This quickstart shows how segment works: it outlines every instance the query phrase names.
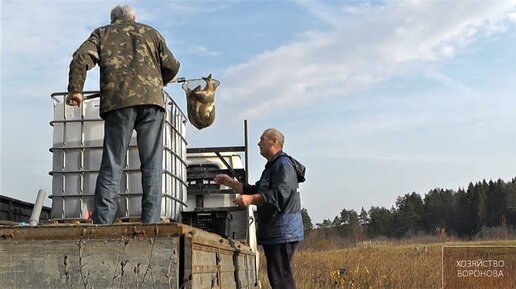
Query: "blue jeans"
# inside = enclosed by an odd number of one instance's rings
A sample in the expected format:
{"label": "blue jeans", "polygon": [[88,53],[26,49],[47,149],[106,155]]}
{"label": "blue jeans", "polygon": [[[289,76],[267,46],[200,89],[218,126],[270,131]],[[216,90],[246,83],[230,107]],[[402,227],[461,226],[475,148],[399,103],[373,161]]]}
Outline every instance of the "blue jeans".
{"label": "blue jeans", "polygon": [[92,215],[93,222],[97,224],[112,224],[116,214],[121,177],[130,140],[134,129],[137,133],[137,140],[141,167],[143,196],[142,200],[141,223],[160,223],[161,210],[163,141],[164,111],[160,107],[152,105],[138,105],[109,112],[104,115],[104,137],[102,158],[100,170],[96,181],[95,198],[95,209]]}

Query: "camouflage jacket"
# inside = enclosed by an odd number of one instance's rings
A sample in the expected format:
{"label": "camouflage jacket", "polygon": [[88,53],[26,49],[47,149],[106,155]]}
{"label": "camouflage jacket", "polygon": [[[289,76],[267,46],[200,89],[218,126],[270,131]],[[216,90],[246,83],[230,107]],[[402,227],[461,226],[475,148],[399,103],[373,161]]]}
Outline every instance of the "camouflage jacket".
{"label": "camouflage jacket", "polygon": [[165,108],[163,93],[163,87],[174,78],[179,69],[179,63],[166,45],[164,38],[152,27],[136,22],[129,18],[118,18],[109,25],[97,28],[91,35],[78,49],[74,54],[70,64],[68,92],[82,92],[87,72],[97,64],[100,68],[100,89],[101,93],[100,112],[101,118],[107,112],[125,107],[148,104],[158,105]]}

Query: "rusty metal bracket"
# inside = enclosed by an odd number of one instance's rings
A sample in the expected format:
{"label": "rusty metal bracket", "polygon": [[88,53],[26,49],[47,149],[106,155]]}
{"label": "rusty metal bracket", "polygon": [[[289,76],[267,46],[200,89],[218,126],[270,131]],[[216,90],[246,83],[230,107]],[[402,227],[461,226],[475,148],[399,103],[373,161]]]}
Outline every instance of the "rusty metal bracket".
{"label": "rusty metal bracket", "polygon": [[133,238],[137,238],[140,240],[144,238],[145,236],[145,229],[139,229],[135,226],[129,226],[131,227],[127,227],[123,234],[122,239]]}
{"label": "rusty metal bracket", "polygon": [[12,231],[2,234],[2,238],[5,239],[12,239],[10,240],[14,239],[14,238],[16,235],[14,231]]}

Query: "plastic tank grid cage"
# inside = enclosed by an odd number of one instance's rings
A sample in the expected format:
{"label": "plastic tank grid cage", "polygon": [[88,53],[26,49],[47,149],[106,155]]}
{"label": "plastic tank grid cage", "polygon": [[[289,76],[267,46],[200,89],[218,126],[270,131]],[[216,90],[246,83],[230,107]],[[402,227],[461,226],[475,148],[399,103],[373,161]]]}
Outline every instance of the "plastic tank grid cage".
{"label": "plastic tank grid cage", "polygon": [[[53,153],[52,180],[52,219],[88,219],[93,209],[93,203],[95,183],[101,160],[103,136],[103,122],[98,113],[99,101],[98,92],[83,92],[86,99],[80,107],[72,107],[64,104],[65,93],[55,93],[51,95],[53,101],[54,115],[54,120],[50,123],[53,128],[53,147],[49,150]],[[186,186],[186,117],[169,95],[165,92],[164,96],[167,104],[164,133],[163,192],[161,216],[165,219],[179,219],[187,197]],[[117,218],[138,218],[141,212],[141,175],[139,170],[140,166],[135,134],[133,134],[130,144],[122,177],[119,198]]]}

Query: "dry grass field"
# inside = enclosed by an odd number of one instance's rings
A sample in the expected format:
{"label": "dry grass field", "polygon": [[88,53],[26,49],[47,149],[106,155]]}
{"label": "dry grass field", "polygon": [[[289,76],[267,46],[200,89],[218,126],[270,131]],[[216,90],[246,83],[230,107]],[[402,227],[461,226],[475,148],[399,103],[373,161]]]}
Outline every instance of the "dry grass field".
{"label": "dry grass field", "polygon": [[[343,248],[333,248],[327,249],[328,245],[323,242],[318,246],[300,248],[294,257],[293,264],[297,288],[300,289],[377,288],[413,289],[418,288],[441,288],[442,256],[442,246],[474,246],[478,245],[501,246],[516,246],[516,240],[511,241],[417,243],[380,241],[367,241]],[[266,274],[264,258],[262,253],[260,278],[263,288],[270,289]]]}

